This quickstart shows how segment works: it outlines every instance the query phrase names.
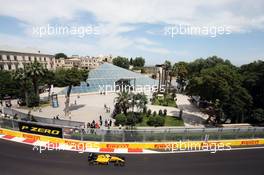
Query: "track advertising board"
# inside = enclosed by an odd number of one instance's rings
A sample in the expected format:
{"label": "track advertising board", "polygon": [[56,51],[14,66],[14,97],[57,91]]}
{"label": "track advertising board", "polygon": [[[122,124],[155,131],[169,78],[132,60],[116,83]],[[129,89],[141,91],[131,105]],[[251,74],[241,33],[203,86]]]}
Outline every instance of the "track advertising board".
{"label": "track advertising board", "polygon": [[29,133],[42,135],[47,136],[62,138],[62,128],[55,127],[51,126],[44,126],[36,124],[34,124],[30,123],[22,122],[17,123],[19,124],[19,129],[22,133],[23,132]]}

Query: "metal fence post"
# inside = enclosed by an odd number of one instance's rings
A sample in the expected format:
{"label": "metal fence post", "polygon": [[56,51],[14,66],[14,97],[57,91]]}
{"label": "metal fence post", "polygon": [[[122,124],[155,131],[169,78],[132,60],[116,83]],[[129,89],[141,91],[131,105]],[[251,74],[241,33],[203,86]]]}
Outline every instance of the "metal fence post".
{"label": "metal fence post", "polygon": [[185,140],[186,138],[186,141],[188,136],[187,135],[188,132],[186,131],[189,129],[185,128],[184,131],[183,137],[182,140]]}
{"label": "metal fence post", "polygon": [[254,128],[254,130],[252,134],[252,138],[254,139],[255,138],[256,128]]}
{"label": "metal fence post", "polygon": [[165,131],[163,133],[163,141],[166,141],[166,136],[167,130],[165,128]]}
{"label": "metal fence post", "polygon": [[10,120],[12,121],[12,129],[15,130],[14,124],[14,120]]}
{"label": "metal fence post", "polygon": [[[207,139],[207,135],[205,131],[205,128],[203,128],[202,133],[203,131],[203,135],[201,137],[201,141],[206,140]],[[203,137],[204,134],[204,139]]]}
{"label": "metal fence post", "polygon": [[240,131],[240,128],[238,128],[234,131],[236,132],[235,137],[235,139],[237,139]]}
{"label": "metal fence post", "polygon": [[62,137],[64,140],[64,128],[62,126]]}
{"label": "metal fence post", "polygon": [[146,138],[146,131],[144,129],[143,134],[143,142],[145,142]]}
{"label": "metal fence post", "polygon": [[125,132],[126,131],[122,130],[122,134],[123,132],[122,137],[122,142],[125,142]]}
{"label": "metal fence post", "polygon": [[105,131],[101,136],[101,141],[104,142],[105,140]]}
{"label": "metal fence post", "polygon": [[83,141],[83,130],[81,128],[81,141]]}
{"label": "metal fence post", "polygon": [[218,131],[218,140],[221,140],[221,137],[223,129],[221,128],[219,128]]}

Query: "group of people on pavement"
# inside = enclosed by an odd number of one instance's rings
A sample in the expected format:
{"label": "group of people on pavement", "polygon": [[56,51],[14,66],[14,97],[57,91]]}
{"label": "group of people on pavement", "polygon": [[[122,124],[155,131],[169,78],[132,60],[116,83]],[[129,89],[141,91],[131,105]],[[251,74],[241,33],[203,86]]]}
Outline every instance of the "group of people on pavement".
{"label": "group of people on pavement", "polygon": [[99,129],[100,128],[103,126],[108,127],[106,128],[110,128],[112,125],[112,120],[110,119],[105,119],[104,124],[103,121],[101,114],[99,117],[99,122],[95,122],[95,120],[94,120],[90,123],[89,121],[87,124],[87,128]]}

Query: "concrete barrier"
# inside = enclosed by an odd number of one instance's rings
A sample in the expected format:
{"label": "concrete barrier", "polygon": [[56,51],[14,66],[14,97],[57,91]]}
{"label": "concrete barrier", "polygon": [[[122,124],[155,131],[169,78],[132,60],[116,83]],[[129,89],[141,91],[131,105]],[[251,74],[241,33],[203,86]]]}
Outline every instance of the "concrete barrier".
{"label": "concrete barrier", "polygon": [[[45,143],[46,145],[51,143],[55,145],[61,145],[69,150],[76,151],[83,150],[86,152],[90,152],[95,150],[95,152],[104,152],[127,153],[150,153],[154,152],[159,153],[181,151],[191,151],[195,148],[196,151],[204,150],[201,148],[211,148],[207,151],[216,151],[216,148],[220,149],[226,149],[234,147],[244,147],[257,146],[264,145],[264,139],[244,139],[230,140],[226,140],[194,141],[172,142],[104,142],[82,141],[74,140],[57,138],[45,136],[26,133],[4,129],[0,128],[0,133],[3,137],[2,138],[11,140],[16,137],[17,138],[24,138],[22,139],[14,139],[17,140],[21,140],[21,143],[24,143],[33,145],[39,143]],[[184,150],[185,149],[180,150],[179,147],[181,144],[189,148]],[[126,150],[126,152],[123,151]]]}

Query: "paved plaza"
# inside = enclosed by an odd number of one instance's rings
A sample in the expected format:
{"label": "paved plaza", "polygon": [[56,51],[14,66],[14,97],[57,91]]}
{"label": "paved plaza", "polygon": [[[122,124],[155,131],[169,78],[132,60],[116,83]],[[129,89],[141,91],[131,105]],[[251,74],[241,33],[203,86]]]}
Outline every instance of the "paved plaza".
{"label": "paved plaza", "polygon": [[[116,95],[112,93],[110,95],[110,93],[106,95],[94,94],[82,94],[80,95],[76,94],[72,94],[70,100],[70,113],[71,120],[85,122],[92,122],[93,120],[98,121],[101,114],[103,121],[107,119],[110,119],[110,116],[114,108],[113,103],[114,105],[114,99]],[[31,114],[42,117],[51,118],[55,117],[55,116],[59,115],[59,118],[62,119],[69,120],[70,118],[64,116],[65,98],[65,96],[61,95],[59,96],[58,97],[59,106],[58,108],[54,108],[50,106],[45,107],[41,108],[41,112],[37,109],[31,111]],[[23,112],[28,113],[28,109],[24,109],[18,108],[19,111]],[[105,105],[109,108],[110,108],[110,113],[106,112]]]}
{"label": "paved plaza", "polygon": [[[98,121],[101,114],[103,121],[111,119],[111,114],[114,108],[114,100],[117,95],[114,93],[109,93],[105,95],[86,93],[88,94],[72,94],[70,100],[70,117],[65,117],[64,113],[65,101],[65,95],[58,95],[59,108],[54,108],[50,106],[44,107],[39,112],[39,109],[31,110],[31,113],[34,115],[47,118],[53,118],[57,116],[61,119],[77,121],[84,122],[92,122],[93,120]],[[168,115],[178,117],[181,108],[186,115],[191,114],[191,119],[187,119],[192,122],[185,122],[185,126],[191,127],[194,126],[201,126],[194,123],[199,119],[207,119],[208,116],[199,111],[197,107],[190,102],[190,97],[181,94],[177,94],[177,102],[178,108],[152,105],[148,104],[147,108],[157,112],[161,109],[162,110],[166,109]],[[28,109],[18,108],[19,111],[26,113],[28,113]],[[110,109],[110,112],[107,112],[105,106]]]}

